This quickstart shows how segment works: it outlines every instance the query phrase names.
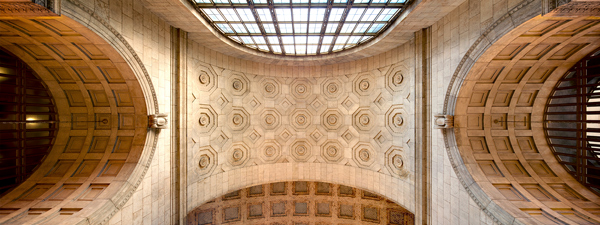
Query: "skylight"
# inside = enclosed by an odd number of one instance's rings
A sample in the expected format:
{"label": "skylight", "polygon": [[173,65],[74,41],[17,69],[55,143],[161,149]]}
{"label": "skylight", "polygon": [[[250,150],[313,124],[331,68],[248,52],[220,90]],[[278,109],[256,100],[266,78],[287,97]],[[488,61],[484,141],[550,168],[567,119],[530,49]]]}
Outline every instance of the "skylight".
{"label": "skylight", "polygon": [[282,55],[294,55],[299,56],[328,54],[352,48],[368,41],[385,31],[389,26],[399,15],[408,0],[267,0],[194,0],[201,14],[218,30],[233,41],[245,46],[259,51]]}

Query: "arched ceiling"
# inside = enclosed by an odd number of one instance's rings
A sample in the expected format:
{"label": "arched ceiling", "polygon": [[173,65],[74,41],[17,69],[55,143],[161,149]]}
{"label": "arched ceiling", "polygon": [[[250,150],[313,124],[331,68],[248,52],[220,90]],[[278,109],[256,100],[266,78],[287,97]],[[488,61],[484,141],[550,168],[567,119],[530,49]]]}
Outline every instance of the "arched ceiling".
{"label": "arched ceiling", "polygon": [[415,224],[414,214],[389,200],[376,194],[360,189],[342,185],[318,182],[295,181],[297,182],[281,182],[258,185],[234,191],[205,203],[197,207],[187,215],[187,224],[221,224],[225,223],[234,225],[241,224],[292,224],[296,225],[319,224],[372,224],[405,225]]}
{"label": "arched ceiling", "polygon": [[364,45],[342,52],[320,56],[298,57],[273,55],[245,48],[227,38],[211,27],[209,23],[203,19],[190,2],[181,0],[165,0],[158,1],[144,0],[146,7],[171,25],[189,32],[189,38],[224,54],[247,60],[278,65],[302,66],[323,65],[346,62],[380,54],[403,44],[412,39],[415,31],[431,25],[463,2],[464,0],[451,1],[437,0],[428,0],[414,1],[390,28],[378,37]]}
{"label": "arched ceiling", "polygon": [[[75,224],[82,221],[98,223],[109,218],[112,212],[125,202],[144,172],[143,166],[139,166],[141,159],[148,160],[148,154],[143,154],[149,134],[148,130],[147,101],[139,81],[130,66],[114,48],[96,34],[75,21],[64,16],[47,16],[52,13],[46,10],[42,17],[14,15],[0,17],[0,46],[20,58],[37,73],[51,92],[58,110],[58,132],[49,154],[34,174],[30,178],[0,199],[0,223],[7,224],[40,223],[59,224]],[[45,10],[31,2],[26,11],[30,13]]]}
{"label": "arched ceiling", "polygon": [[571,224],[596,224],[600,222],[600,198],[571,177],[557,161],[548,146],[542,124],[544,109],[548,98],[556,83],[576,62],[600,46],[600,20],[593,16],[567,17],[538,16],[516,28],[497,41],[482,54],[473,65],[461,86],[455,109],[454,121],[457,146],[467,169],[477,184],[494,202],[523,223],[542,224],[566,223]]}

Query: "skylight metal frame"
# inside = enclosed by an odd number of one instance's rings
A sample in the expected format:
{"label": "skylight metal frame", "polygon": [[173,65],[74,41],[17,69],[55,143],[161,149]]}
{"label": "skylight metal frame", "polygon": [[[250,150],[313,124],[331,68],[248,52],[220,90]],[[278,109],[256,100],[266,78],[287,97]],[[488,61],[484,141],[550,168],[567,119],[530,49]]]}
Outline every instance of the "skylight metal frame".
{"label": "skylight metal frame", "polygon": [[[190,0],[203,17],[217,30],[230,39],[242,46],[248,47],[260,52],[291,56],[309,56],[330,54],[359,46],[369,42],[389,28],[394,23],[410,0],[283,0],[260,0]],[[304,20],[298,21],[294,9],[305,9],[308,14],[302,14]],[[278,19],[278,14],[283,15],[280,10],[287,10],[292,14],[288,17]],[[332,15],[333,8],[337,12],[343,11],[338,21],[330,19],[336,19]],[[358,14],[350,14],[354,20],[346,21],[351,11],[362,11]],[[328,30],[329,24],[336,24],[335,30]],[[324,17],[314,19],[312,12]],[[309,42],[311,36],[314,41],[318,37],[318,43]],[[263,14],[267,11],[271,16]],[[290,44],[287,40],[294,40]]]}

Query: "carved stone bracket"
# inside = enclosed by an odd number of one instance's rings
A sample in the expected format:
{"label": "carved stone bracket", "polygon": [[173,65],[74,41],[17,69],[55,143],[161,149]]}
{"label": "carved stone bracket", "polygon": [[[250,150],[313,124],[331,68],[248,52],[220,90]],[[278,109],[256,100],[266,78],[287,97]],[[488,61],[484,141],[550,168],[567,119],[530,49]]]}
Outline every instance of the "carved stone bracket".
{"label": "carved stone bracket", "polygon": [[158,129],[163,129],[167,128],[168,122],[167,114],[159,113],[160,114],[149,115],[148,127]]}
{"label": "carved stone bracket", "polygon": [[435,115],[434,124],[435,128],[439,129],[452,128],[453,128],[454,124],[454,119],[452,115]]}

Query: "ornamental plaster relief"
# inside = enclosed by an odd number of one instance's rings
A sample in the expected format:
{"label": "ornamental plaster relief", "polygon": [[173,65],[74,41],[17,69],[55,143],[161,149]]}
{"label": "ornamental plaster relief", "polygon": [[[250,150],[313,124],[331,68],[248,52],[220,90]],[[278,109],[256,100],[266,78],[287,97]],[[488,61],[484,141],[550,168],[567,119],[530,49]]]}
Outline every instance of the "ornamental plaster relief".
{"label": "ornamental plaster relief", "polygon": [[365,169],[405,180],[413,171],[414,146],[411,142],[414,136],[412,120],[414,106],[409,83],[411,79],[406,67],[398,65],[343,76],[310,78],[268,77],[244,73],[197,63],[196,68],[187,72],[191,85],[188,101],[188,110],[192,113],[188,120],[189,136],[188,162],[188,170],[197,175],[189,181],[204,179],[236,168],[266,164],[289,163],[313,163],[336,164]]}

